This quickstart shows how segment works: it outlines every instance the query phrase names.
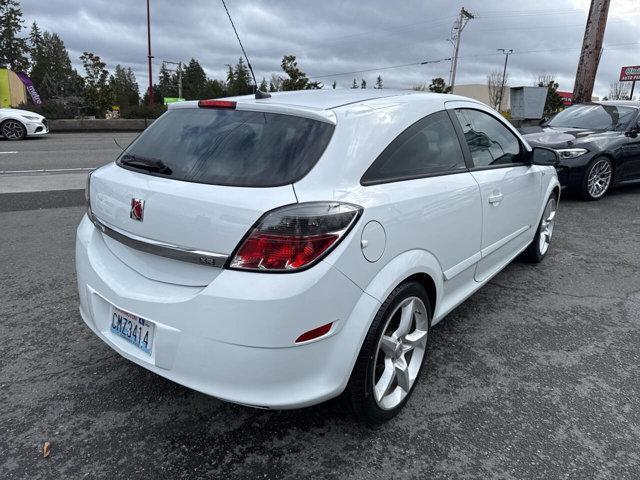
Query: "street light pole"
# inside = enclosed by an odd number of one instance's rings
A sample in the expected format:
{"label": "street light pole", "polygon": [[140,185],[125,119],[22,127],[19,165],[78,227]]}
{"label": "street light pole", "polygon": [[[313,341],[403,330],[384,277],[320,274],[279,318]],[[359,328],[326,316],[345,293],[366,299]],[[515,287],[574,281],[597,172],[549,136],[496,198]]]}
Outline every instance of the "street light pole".
{"label": "street light pole", "polygon": [[148,64],[149,86],[149,104],[152,105],[154,104],[153,77],[152,79],[152,59],[153,59],[151,47],[150,7],[150,0],[147,0],[147,18],[148,40]]}
{"label": "street light pole", "polygon": [[501,87],[499,97],[498,108],[498,112],[501,112],[502,103],[504,94],[504,90],[506,82],[506,78],[507,64],[509,55],[513,53],[513,49],[496,49],[501,52],[505,55],[505,60],[503,72],[501,82]]}

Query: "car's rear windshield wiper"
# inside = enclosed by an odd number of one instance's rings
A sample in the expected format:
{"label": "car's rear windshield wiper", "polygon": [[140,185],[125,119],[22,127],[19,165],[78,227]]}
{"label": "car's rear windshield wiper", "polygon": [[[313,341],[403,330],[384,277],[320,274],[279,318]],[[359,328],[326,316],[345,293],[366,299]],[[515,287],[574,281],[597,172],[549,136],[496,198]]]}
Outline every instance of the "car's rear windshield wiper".
{"label": "car's rear windshield wiper", "polygon": [[119,160],[120,163],[124,165],[166,175],[170,175],[173,173],[171,168],[167,166],[160,160],[137,156],[129,154],[124,154]]}

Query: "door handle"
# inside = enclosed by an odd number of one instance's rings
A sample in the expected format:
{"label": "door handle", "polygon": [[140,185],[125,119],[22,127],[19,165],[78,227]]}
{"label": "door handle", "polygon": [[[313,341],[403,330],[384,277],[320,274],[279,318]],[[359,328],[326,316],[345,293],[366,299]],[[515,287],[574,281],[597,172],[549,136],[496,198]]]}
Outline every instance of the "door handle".
{"label": "door handle", "polygon": [[499,204],[502,200],[503,199],[503,195],[500,193],[496,193],[498,194],[493,194],[487,198],[490,204],[495,205]]}

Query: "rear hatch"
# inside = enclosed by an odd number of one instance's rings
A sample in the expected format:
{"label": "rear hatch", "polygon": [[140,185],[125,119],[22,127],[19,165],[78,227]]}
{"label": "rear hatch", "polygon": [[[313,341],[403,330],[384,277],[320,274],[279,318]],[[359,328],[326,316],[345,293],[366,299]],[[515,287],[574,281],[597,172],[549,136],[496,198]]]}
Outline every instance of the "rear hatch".
{"label": "rear hatch", "polygon": [[[231,108],[200,108],[195,107],[170,110],[151,126],[122,153],[117,162],[95,171],[91,178],[90,195],[91,209],[97,220],[121,234],[143,243],[172,245],[181,249],[230,255],[254,223],[268,210],[297,201],[292,184],[306,174],[320,158],[333,133],[333,124],[313,119],[268,112],[242,111]],[[103,234],[105,242],[110,250],[126,264],[146,277],[165,282],[197,286],[208,285],[220,272],[220,268],[168,258],[156,254],[150,249],[136,247]],[[140,212],[132,212],[132,201],[138,205]]]}

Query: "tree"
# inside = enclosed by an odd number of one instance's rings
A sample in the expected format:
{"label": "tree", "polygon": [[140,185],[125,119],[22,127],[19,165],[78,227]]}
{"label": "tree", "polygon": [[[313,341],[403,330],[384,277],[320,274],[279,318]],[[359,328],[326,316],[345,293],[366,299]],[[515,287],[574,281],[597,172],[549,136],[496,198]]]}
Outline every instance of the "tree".
{"label": "tree", "polygon": [[378,75],[377,78],[374,88],[377,89],[383,89],[383,81],[381,75]]}
{"label": "tree", "polygon": [[365,79],[362,79],[361,83],[361,87],[362,89],[366,89],[367,87],[367,83]]}
{"label": "tree", "polygon": [[353,80],[352,87],[350,88],[354,89],[357,89],[358,87],[357,82],[355,77]]}
{"label": "tree", "polygon": [[108,82],[109,74],[104,63],[98,55],[86,51],[80,56],[85,72],[85,84],[84,99],[91,113],[98,115],[103,115],[105,111],[109,109],[111,105],[111,93]]}
{"label": "tree", "polygon": [[83,93],[84,81],[77,71],[72,67],[68,52],[61,38],[55,33],[45,31],[41,33],[35,21],[32,27],[30,37],[30,48],[32,60],[32,67],[30,71],[30,76],[43,101],[56,98],[80,97]]}
{"label": "tree", "polygon": [[125,68],[120,65],[117,65],[114,73],[109,80],[109,86],[113,96],[113,103],[122,108],[133,106],[139,104],[139,87],[131,67]]}
{"label": "tree", "polygon": [[505,86],[508,80],[508,75],[507,73],[503,79],[503,73],[499,70],[492,70],[487,76],[487,84],[490,104],[493,108],[497,109],[499,104],[501,100],[501,96]]}
{"label": "tree", "polygon": [[23,28],[22,12],[18,0],[0,0],[0,67],[5,67],[15,71],[27,71],[29,66],[29,61],[27,57],[29,50],[27,40],[18,36]]}
{"label": "tree", "polygon": [[205,97],[205,91],[207,87],[207,76],[197,59],[192,58],[184,68],[182,75],[182,82],[183,88],[182,93],[184,98],[188,100],[201,99]]}
{"label": "tree", "polygon": [[204,94],[204,98],[218,98],[222,97],[227,96],[227,87],[224,82],[216,79],[208,79],[207,81],[206,88]]}
{"label": "tree", "polygon": [[154,105],[152,108],[150,105],[150,101],[149,88],[147,87],[143,95],[141,104],[148,110],[164,107],[163,102],[164,104],[164,95],[160,86],[154,83],[153,85],[154,101]]}
{"label": "tree", "polygon": [[553,80],[553,76],[547,74],[543,76],[540,76],[538,86],[547,88],[547,94],[545,102],[544,111],[544,116],[550,116],[563,109],[564,107],[562,97],[557,93],[558,83]]}
{"label": "tree", "polygon": [[284,79],[282,76],[276,74],[272,74],[270,78],[270,90],[271,92],[282,91],[282,87]]}
{"label": "tree", "polygon": [[261,82],[259,88],[260,91],[267,92],[269,87],[268,86],[265,78],[263,77]]}
{"label": "tree", "polygon": [[610,87],[608,98],[611,100],[630,100],[630,88],[628,82],[616,82],[611,82]]}
{"label": "tree", "polygon": [[322,84],[319,82],[311,82],[303,71],[298,66],[295,55],[285,55],[281,63],[282,70],[287,74],[288,78],[285,78],[282,83],[282,90],[287,91],[309,89],[318,89],[322,88]]}
{"label": "tree", "polygon": [[228,94],[232,96],[249,94],[253,92],[253,88],[250,73],[242,58],[239,58],[238,63],[234,66],[228,65],[227,84]]}
{"label": "tree", "polygon": [[163,63],[160,68],[159,73],[159,82],[157,87],[158,88],[154,87],[154,97],[156,92],[157,93],[164,98],[165,97],[178,97],[178,86],[177,73],[172,71],[168,69],[165,63]]}
{"label": "tree", "polygon": [[429,92],[442,93],[450,93],[452,89],[451,86],[447,86],[444,79],[440,77],[432,79],[431,83],[428,88]]}
{"label": "tree", "polygon": [[32,59],[36,58],[42,55],[44,45],[42,33],[35,20],[32,24],[29,36],[29,49]]}
{"label": "tree", "polygon": [[235,81],[235,89],[238,95],[245,95],[253,93],[254,89],[252,80],[250,72],[248,68],[245,64],[243,59],[240,57],[234,71]]}

